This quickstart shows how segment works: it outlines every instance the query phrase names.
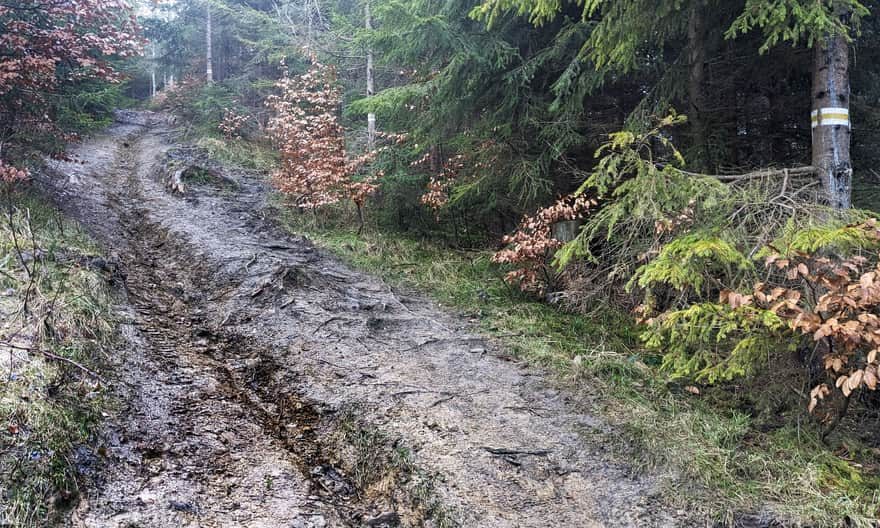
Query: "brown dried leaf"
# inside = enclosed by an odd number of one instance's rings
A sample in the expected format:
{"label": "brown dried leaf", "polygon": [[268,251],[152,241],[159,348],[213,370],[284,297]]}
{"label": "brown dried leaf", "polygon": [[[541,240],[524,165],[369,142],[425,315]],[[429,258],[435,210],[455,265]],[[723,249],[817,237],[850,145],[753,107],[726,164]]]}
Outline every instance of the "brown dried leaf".
{"label": "brown dried leaf", "polygon": [[864,370],[857,370],[850,376],[848,381],[848,385],[851,390],[855,390],[859,388],[862,382],[864,374]]}
{"label": "brown dried leaf", "polygon": [[865,370],[864,379],[863,381],[867,388],[873,391],[876,390],[878,383],[878,377],[875,369],[870,368]]}
{"label": "brown dried leaf", "polygon": [[799,263],[797,266],[797,272],[801,275],[805,277],[809,276],[809,270],[807,266],[803,263]]}

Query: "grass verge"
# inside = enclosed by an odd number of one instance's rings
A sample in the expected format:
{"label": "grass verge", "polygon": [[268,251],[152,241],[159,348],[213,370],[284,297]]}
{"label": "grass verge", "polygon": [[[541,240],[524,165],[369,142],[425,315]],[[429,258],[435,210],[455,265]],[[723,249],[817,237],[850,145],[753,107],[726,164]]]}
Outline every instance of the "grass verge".
{"label": "grass verge", "polygon": [[277,166],[278,160],[278,153],[267,144],[239,139],[229,139],[217,137],[202,136],[194,144],[206,150],[210,157],[223,164],[235,166],[256,171],[269,172]]}
{"label": "grass verge", "polygon": [[384,497],[391,501],[404,526],[420,526],[427,525],[437,528],[455,528],[459,526],[455,512],[443,504],[436,492],[436,476],[416,466],[411,451],[390,435],[359,421],[355,411],[344,414],[335,433],[335,451],[355,484],[369,498]]}
{"label": "grass verge", "polygon": [[98,250],[85,233],[33,194],[7,191],[2,198],[0,217],[0,422],[0,525],[22,527],[52,525],[75,500],[81,473],[91,454],[86,448],[110,402],[104,383],[96,376],[113,336],[111,301],[106,281],[96,265]]}
{"label": "grass verge", "polygon": [[671,503],[711,517],[722,526],[730,526],[746,517],[770,519],[792,525],[868,527],[880,527],[880,450],[842,429],[833,449],[818,441],[818,430],[801,408],[784,410],[756,410],[748,393],[753,386],[700,387],[698,396],[681,385],[670,383],[656,367],[658,358],[646,355],[639,346],[638,329],[629,316],[601,306],[589,315],[568,314],[528,297],[504,284],[503,271],[491,263],[491,252],[459,251],[389,234],[369,232],[358,236],[354,230],[342,228],[317,228],[302,216],[279,207],[278,219],[290,230],[305,235],[354,266],[380,276],[391,283],[422,290],[444,306],[463,311],[485,334],[500,340],[512,354],[526,361],[554,369],[565,384],[587,395],[596,409],[612,426],[610,431],[585,432],[630,462],[635,469],[670,468],[678,474],[663,489]]}

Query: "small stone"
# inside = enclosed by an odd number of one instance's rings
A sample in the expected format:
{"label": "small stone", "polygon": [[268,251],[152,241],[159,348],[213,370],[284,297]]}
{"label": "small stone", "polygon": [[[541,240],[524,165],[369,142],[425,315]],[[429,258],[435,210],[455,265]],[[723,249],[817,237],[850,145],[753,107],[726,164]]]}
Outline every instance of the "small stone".
{"label": "small stone", "polygon": [[249,369],[251,369],[255,368],[260,365],[261,361],[261,358],[257,357],[253,358],[249,358],[244,361],[244,366]]}
{"label": "small stone", "polygon": [[138,495],[137,499],[140,504],[145,505],[151,505],[156,503],[157,499],[156,495],[147,491],[145,491]]}
{"label": "small stone", "polygon": [[182,502],[173,500],[169,502],[169,508],[173,510],[178,511],[190,513],[198,513],[198,508],[194,505],[190,503]]}

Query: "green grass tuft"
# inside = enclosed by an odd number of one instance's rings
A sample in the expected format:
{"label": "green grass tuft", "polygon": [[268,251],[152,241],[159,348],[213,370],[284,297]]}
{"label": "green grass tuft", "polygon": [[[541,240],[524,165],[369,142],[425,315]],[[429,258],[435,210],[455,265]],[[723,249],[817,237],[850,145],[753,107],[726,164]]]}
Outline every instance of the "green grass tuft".
{"label": "green grass tuft", "polygon": [[268,145],[239,139],[229,139],[205,136],[200,138],[195,144],[206,150],[211,158],[225,165],[230,165],[267,173],[275,169],[278,165],[278,153]]}
{"label": "green grass tuft", "polygon": [[[105,360],[104,353],[111,341],[113,330],[110,298],[105,278],[98,272],[81,265],[79,257],[98,254],[97,248],[87,235],[33,194],[17,193],[5,196],[0,224],[0,281],[0,341],[47,351],[96,371]],[[27,527],[45,526],[57,522],[66,508],[74,503],[78,490],[77,449],[89,444],[101,420],[101,412],[110,405],[107,390],[101,382],[66,364],[48,359],[38,351],[17,350],[0,345],[0,478],[0,525]],[[31,281],[18,253],[22,253],[35,279]],[[18,243],[18,250],[13,239],[13,229]],[[34,267],[34,254],[39,256]]]}

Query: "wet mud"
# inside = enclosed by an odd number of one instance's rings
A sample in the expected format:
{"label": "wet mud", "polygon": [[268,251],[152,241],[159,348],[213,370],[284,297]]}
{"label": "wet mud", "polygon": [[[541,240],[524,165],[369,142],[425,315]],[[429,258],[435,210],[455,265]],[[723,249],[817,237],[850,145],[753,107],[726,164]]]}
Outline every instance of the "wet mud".
{"label": "wet mud", "polygon": [[122,406],[110,419],[95,455],[93,475],[70,519],[70,526],[145,527],[339,527],[359,526],[566,527],[692,526],[685,513],[665,508],[657,495],[663,476],[634,475],[623,465],[612,463],[586,433],[605,427],[578,399],[551,385],[541,372],[511,360],[457,318],[418,295],[397,291],[375,278],[349,268],[274,224],[267,186],[260,175],[222,167],[206,167],[179,192],[166,186],[170,160],[193,164],[168,118],[158,114],[125,112],[108,131],[74,148],[71,161],[54,162],[45,185],[65,212],[85,225],[105,247],[124,288],[121,331],[126,337],[114,383]]}

